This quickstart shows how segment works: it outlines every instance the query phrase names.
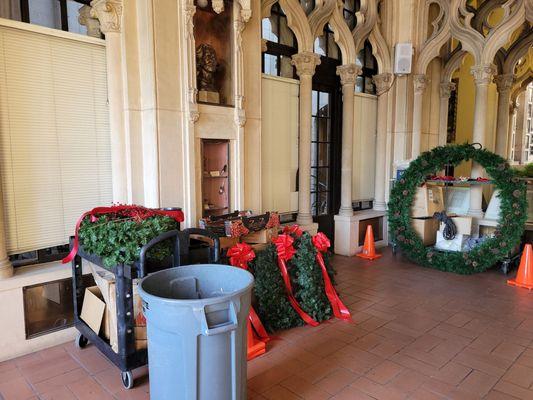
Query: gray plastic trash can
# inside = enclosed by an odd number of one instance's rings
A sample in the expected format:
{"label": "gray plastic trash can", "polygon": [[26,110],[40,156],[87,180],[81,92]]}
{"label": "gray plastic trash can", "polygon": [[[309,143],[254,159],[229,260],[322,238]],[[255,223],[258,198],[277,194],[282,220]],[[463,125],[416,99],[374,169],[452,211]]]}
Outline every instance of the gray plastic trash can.
{"label": "gray plastic trash can", "polygon": [[143,308],[147,323],[150,390],[151,400],[246,400],[246,384],[247,320],[251,299],[251,291],[254,279],[250,273],[242,269],[221,265],[193,265],[168,269],[148,276],[139,283],[139,293],[143,301]]}

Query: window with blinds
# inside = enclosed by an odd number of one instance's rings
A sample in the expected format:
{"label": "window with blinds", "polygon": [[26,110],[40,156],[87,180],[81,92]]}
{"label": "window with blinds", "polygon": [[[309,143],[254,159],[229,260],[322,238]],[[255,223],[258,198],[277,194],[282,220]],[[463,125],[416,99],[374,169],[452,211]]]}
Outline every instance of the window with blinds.
{"label": "window with blinds", "polygon": [[105,57],[105,46],[95,41],[77,40],[75,35],[65,34],[61,36],[33,31],[29,28],[19,29],[8,26],[0,26],[0,172],[8,253],[13,254],[65,244],[73,233],[77,218],[85,211],[99,205],[109,205],[112,200],[110,135],[108,117]]}

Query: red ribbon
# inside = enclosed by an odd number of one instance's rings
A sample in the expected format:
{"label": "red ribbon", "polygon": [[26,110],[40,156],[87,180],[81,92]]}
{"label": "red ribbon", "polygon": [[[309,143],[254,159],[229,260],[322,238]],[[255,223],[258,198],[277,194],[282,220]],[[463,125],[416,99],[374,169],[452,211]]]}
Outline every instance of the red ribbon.
{"label": "red ribbon", "polygon": [[[246,243],[238,243],[228,250],[227,255],[229,257],[231,265],[248,271],[248,263],[252,261],[255,257],[255,253],[251,247]],[[255,331],[264,343],[268,342],[270,338],[254,308],[251,306],[248,318]]]}
{"label": "red ribbon", "polygon": [[93,223],[97,221],[97,216],[109,214],[118,214],[123,217],[129,217],[139,221],[158,215],[163,216],[167,216],[179,222],[184,222],[184,213],[180,210],[164,210],[147,208],[135,205],[114,205],[116,206],[104,207],[97,207],[83,214],[78,220],[76,224],[74,241],[73,246],[70,252],[62,261],[63,264],[67,263],[73,260],[77,253],[79,248],[79,239],[78,234],[80,226],[84,219],[88,216],[90,216],[90,222]]}
{"label": "red ribbon", "polygon": [[290,234],[296,237],[301,237],[303,233],[303,232],[297,224],[292,224],[294,225],[286,226],[284,227],[283,232],[285,234]]}
{"label": "red ribbon", "polygon": [[316,259],[321,268],[323,278],[325,287],[325,291],[332,308],[335,317],[344,320],[350,320],[351,316],[347,307],[342,303],[332,283],[326,268],[322,252],[326,252],[331,245],[329,240],[326,235],[320,232],[312,238],[313,244],[317,250]]}
{"label": "red ribbon", "polygon": [[278,265],[284,282],[287,295],[290,302],[293,308],[306,323],[312,326],[317,326],[320,324],[303,310],[294,296],[292,286],[289,275],[286,262],[292,258],[296,252],[293,246],[294,239],[289,234],[283,234],[274,239],[273,242],[277,248],[278,260]]}

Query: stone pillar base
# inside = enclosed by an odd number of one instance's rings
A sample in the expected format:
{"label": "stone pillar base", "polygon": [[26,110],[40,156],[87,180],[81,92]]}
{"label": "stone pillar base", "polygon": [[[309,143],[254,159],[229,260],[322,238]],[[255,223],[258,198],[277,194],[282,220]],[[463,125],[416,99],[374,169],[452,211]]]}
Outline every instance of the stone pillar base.
{"label": "stone pillar base", "polygon": [[300,225],[299,226],[302,231],[310,233],[312,235],[316,235],[318,232],[318,223],[310,223],[312,224]]}
{"label": "stone pillar base", "polygon": [[[360,238],[359,236],[360,222],[363,221],[375,218],[383,218],[383,232],[373,232],[376,239],[375,243],[376,247],[382,247],[388,245],[388,231],[387,226],[386,215],[385,211],[367,210],[355,212],[353,216],[348,216],[337,215],[334,217],[335,225],[335,232],[334,253],[339,255],[348,256],[353,256],[362,250],[362,246],[359,245]],[[377,239],[382,236],[382,240]]]}

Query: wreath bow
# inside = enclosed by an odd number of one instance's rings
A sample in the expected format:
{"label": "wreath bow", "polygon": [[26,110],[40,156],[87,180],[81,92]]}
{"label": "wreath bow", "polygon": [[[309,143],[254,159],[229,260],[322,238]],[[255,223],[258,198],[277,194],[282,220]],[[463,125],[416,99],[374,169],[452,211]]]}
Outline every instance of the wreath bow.
{"label": "wreath bow", "polygon": [[303,233],[303,232],[299,226],[300,225],[294,224],[293,225],[287,226],[284,227],[283,232],[284,234],[288,234],[293,235],[297,237],[301,237]]}
{"label": "wreath bow", "polygon": [[293,257],[296,252],[293,246],[294,240],[290,235],[286,234],[282,234],[275,239],[273,241],[277,249],[278,259],[282,260],[285,262],[289,261]]}

